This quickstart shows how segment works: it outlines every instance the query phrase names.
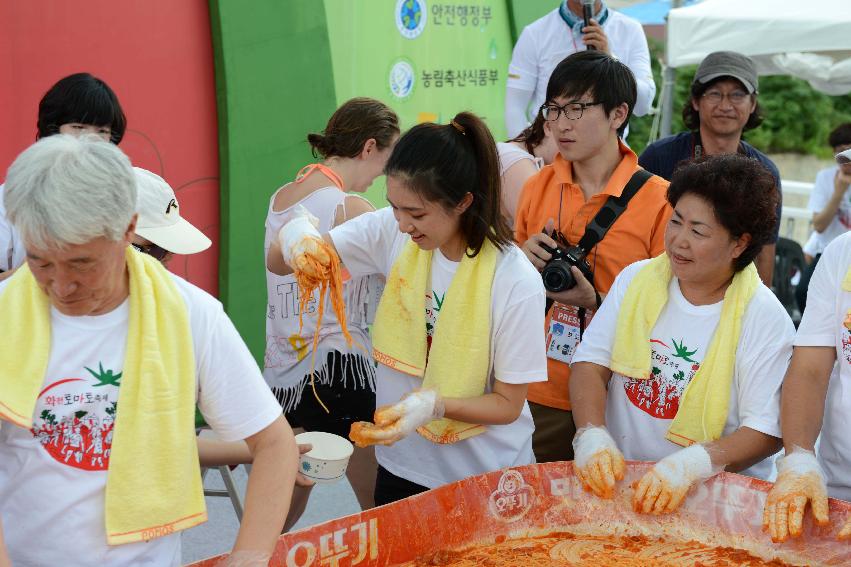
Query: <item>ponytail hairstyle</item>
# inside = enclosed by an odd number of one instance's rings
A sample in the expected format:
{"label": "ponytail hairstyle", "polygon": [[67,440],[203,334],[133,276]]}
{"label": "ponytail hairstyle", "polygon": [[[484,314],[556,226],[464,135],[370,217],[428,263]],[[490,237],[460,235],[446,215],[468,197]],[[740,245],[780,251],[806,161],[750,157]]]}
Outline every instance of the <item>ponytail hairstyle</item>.
{"label": "ponytail hairstyle", "polygon": [[532,123],[515,137],[508,141],[513,142],[523,143],[528,153],[534,155],[535,148],[541,144],[545,138],[544,123],[544,119],[541,112],[537,112],[535,118]]}
{"label": "ponytail hairstyle", "polygon": [[413,127],[399,139],[385,167],[385,174],[399,179],[411,190],[427,201],[440,203],[445,209],[451,209],[458,205],[469,192],[474,199],[460,218],[460,229],[466,241],[468,257],[476,257],[487,237],[500,251],[512,242],[511,231],[501,211],[501,184],[498,155],[493,137],[482,119],[469,112],[461,112],[448,124],[423,123]]}
{"label": "ponytail hairstyle", "polygon": [[395,112],[383,103],[371,98],[359,97],[351,99],[338,108],[331,117],[322,133],[310,133],[307,137],[313,156],[325,158],[333,157],[354,158],[361,154],[365,144],[370,139],[375,139],[378,149],[382,150],[390,146],[395,138],[400,132],[398,118]]}

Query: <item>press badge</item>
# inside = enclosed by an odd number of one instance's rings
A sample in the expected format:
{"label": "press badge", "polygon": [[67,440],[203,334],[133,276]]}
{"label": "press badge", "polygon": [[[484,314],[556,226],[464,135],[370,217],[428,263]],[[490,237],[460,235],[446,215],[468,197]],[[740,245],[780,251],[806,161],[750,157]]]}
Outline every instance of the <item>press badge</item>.
{"label": "press badge", "polygon": [[[562,304],[555,302],[552,309],[547,338],[547,358],[570,364],[580,341],[580,322],[577,307]],[[585,324],[586,330],[591,318],[591,311],[586,310]]]}

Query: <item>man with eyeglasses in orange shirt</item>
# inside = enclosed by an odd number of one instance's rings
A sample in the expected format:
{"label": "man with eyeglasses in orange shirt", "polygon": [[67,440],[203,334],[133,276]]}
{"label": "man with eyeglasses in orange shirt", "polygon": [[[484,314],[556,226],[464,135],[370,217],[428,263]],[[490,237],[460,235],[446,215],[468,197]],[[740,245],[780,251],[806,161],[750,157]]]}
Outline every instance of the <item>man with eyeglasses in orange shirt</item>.
{"label": "man with eyeglasses in orange shirt", "polygon": [[[640,169],[636,155],[620,140],[637,100],[637,87],[633,72],[622,62],[600,50],[574,52],[559,63],[549,77],[545,103],[539,108],[557,143],[558,152],[553,162],[528,179],[523,188],[515,219],[515,239],[534,266],[541,271],[550,259],[559,237],[561,247],[577,244],[586,232],[586,228],[610,197],[620,197],[631,177]],[[572,357],[587,327],[619,272],[634,262],[654,257],[664,250],[664,231],[672,211],[666,199],[667,181],[654,175],[643,184],[605,235],[587,254],[589,278],[575,267],[571,269],[577,285],[562,291],[547,291],[547,297],[551,302],[546,319],[547,381],[529,385],[527,397],[535,425],[532,441],[537,463],[573,460],[572,441],[578,424],[574,423],[568,389]]]}
{"label": "man with eyeglasses in orange shirt", "polygon": [[639,157],[639,164],[648,171],[669,180],[677,166],[682,162],[706,155],[739,153],[757,160],[769,169],[775,178],[779,195],[774,243],[766,244],[755,261],[762,281],[770,288],[774,266],[776,240],[779,235],[782,200],[781,182],[778,168],[768,157],[742,139],[743,132],[758,127],[763,119],[758,101],[758,79],[755,65],[749,57],[736,52],[720,51],[708,54],[698,67],[692,83],[690,97],[685,103],[682,113],[684,123],[689,131],[667,137],[650,144]]}

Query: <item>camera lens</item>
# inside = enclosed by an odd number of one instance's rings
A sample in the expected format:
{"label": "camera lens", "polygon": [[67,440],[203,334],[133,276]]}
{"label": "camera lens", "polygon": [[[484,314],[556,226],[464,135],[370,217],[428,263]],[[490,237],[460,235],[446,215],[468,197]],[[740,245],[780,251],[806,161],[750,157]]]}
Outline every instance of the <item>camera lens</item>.
{"label": "camera lens", "polygon": [[542,271],[542,276],[544,285],[547,290],[553,292],[559,292],[573,288],[576,284],[575,279],[570,269],[569,263],[563,260],[556,259],[549,262]]}

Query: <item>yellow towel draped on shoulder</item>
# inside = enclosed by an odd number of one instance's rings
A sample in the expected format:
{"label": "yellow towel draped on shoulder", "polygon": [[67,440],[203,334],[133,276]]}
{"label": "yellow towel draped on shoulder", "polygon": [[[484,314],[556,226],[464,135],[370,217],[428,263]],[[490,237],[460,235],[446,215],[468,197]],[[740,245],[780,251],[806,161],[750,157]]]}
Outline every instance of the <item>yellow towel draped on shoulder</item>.
{"label": "yellow towel draped on shoulder", "polygon": [[[113,545],[149,540],[200,524],[207,519],[194,429],[195,381],[194,348],[185,301],[169,275],[159,262],[128,247],[126,257],[129,276],[129,318],[126,350],[105,493],[105,516],[108,544]],[[43,384],[50,354],[50,303],[25,264],[12,277],[0,297],[0,328],[17,330],[0,342],[0,359],[5,361],[0,370],[0,417],[24,428],[31,428],[38,393]]]}
{"label": "yellow towel draped on shoulder", "polygon": [[[463,257],[447,291],[433,334],[431,348],[428,352],[425,319],[425,303],[433,252],[421,249],[410,240],[392,266],[377,312],[374,327],[374,356],[378,362],[401,372],[423,378],[423,388],[435,389],[442,397],[475,397],[485,393],[490,369],[491,296],[498,249],[486,238],[480,252],[473,258]],[[418,429],[419,434],[433,442],[447,444],[466,439],[486,431],[484,426],[443,418]]]}
{"label": "yellow towel draped on shoulder", "polygon": [[[735,275],[724,296],[720,320],[699,369],[683,393],[677,413],[665,437],[674,443],[683,446],[719,439],[722,434],[728,413],[731,387],[735,369],[735,360],[743,316],[748,304],[761,283],[755,267],[752,263]],[[630,283],[619,311],[610,369],[633,379],[648,379],[651,375],[651,359],[650,334],[668,299],[669,284],[673,276],[667,255],[663,253],[652,260],[638,272]]]}

